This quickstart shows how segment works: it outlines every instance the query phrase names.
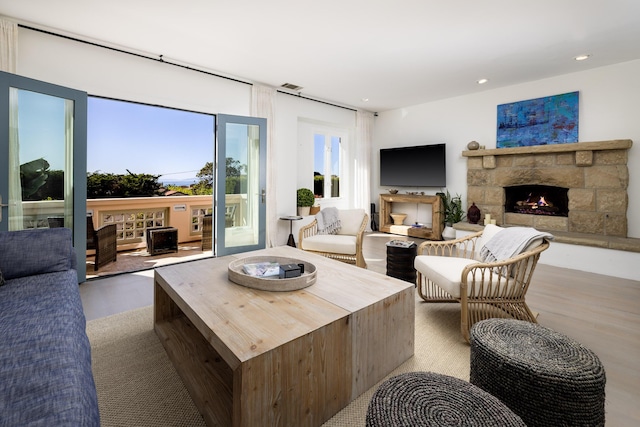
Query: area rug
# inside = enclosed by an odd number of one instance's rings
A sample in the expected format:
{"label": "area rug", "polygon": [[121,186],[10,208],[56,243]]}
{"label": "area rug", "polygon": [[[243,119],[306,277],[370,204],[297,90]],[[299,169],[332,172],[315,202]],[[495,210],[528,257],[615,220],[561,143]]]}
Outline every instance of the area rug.
{"label": "area rug", "polygon": [[[86,326],[92,349],[93,369],[97,389],[102,426],[174,426],[197,427],[205,424],[153,330],[153,310],[151,306],[91,321]],[[391,373],[388,377],[404,372],[427,371],[450,375],[467,381],[469,377],[469,346],[464,341],[460,332],[460,307],[456,304],[427,304],[416,298],[415,355]],[[363,394],[325,423],[325,427],[364,426],[367,406],[378,384]]]}

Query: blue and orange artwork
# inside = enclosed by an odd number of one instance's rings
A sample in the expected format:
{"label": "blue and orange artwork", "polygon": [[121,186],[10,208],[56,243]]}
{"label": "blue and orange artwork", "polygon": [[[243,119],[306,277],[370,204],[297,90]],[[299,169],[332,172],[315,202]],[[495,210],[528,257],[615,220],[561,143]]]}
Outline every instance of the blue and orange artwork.
{"label": "blue and orange artwork", "polygon": [[579,91],[506,104],[498,105],[497,110],[497,148],[560,144],[578,142]]}

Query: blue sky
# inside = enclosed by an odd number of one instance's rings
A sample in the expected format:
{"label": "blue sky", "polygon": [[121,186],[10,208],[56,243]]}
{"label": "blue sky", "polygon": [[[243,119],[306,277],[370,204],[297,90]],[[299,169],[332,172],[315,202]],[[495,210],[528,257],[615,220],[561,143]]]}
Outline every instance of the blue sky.
{"label": "blue sky", "polygon": [[[87,171],[120,174],[128,172],[161,175],[159,181],[165,183],[189,184],[197,181],[196,175],[207,162],[214,161],[214,119],[213,115],[93,97],[88,97]],[[49,162],[51,170],[64,170],[64,100],[20,89],[19,96],[20,161],[24,163],[41,158]],[[244,126],[229,126],[227,156],[247,162],[246,130]]]}
{"label": "blue sky", "polygon": [[134,173],[146,173],[161,176],[159,182],[171,182],[191,179],[195,181],[195,175],[207,162],[213,160],[214,127],[214,116],[140,104],[89,97],[88,104],[87,171],[94,172],[125,174],[127,169]]}
{"label": "blue sky", "polygon": [[44,157],[49,163],[52,170],[59,170],[64,169],[64,100],[51,96],[24,90],[18,90],[18,109],[20,152],[20,163],[26,163]]}

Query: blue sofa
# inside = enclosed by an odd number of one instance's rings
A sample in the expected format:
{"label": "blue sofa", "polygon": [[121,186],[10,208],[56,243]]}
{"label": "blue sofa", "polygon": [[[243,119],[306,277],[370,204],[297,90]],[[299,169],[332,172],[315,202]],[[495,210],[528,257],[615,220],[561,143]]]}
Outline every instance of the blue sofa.
{"label": "blue sofa", "polygon": [[91,367],[90,345],[85,331],[86,321],[82,307],[77,279],[75,255],[72,245],[71,230],[64,228],[0,232],[0,426],[99,426],[100,422],[96,390]]}

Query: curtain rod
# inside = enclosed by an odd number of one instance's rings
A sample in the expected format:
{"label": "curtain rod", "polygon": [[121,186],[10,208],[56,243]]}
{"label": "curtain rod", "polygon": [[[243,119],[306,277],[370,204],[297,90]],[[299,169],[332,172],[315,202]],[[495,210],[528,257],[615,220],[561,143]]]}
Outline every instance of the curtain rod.
{"label": "curtain rod", "polygon": [[357,112],[358,110],[348,107],[335,104],[329,102],[311,98],[303,96],[299,94],[290,93],[285,91],[277,90],[278,93],[280,93],[300,98],[307,100],[309,100],[339,108],[346,109],[352,111]]}
{"label": "curtain rod", "polygon": [[19,27],[35,31],[69,40],[86,44],[97,47],[103,48],[121,53],[123,53],[142,58],[171,65],[193,71],[241,83],[249,85],[254,85],[252,83],[226,76],[195,68],[189,66],[171,62],[164,60],[162,54],[157,58],[150,56],[128,51],[126,50],[104,45],[94,42],[92,42],[69,36],[60,34],[45,30],[28,26],[22,24],[18,24]]}
{"label": "curtain rod", "polygon": [[[252,83],[226,76],[195,68],[188,66],[167,61],[163,59],[163,55],[159,55],[158,58],[129,51],[84,40],[78,38],[60,34],[22,24],[18,24],[19,27],[57,37],[85,44],[110,50],[121,53],[127,54],[141,58],[171,65],[193,71],[225,79],[232,81],[249,85],[254,85]],[[278,93],[294,96],[335,107],[341,108],[356,112],[356,109],[351,108],[312,98],[277,90]]]}

